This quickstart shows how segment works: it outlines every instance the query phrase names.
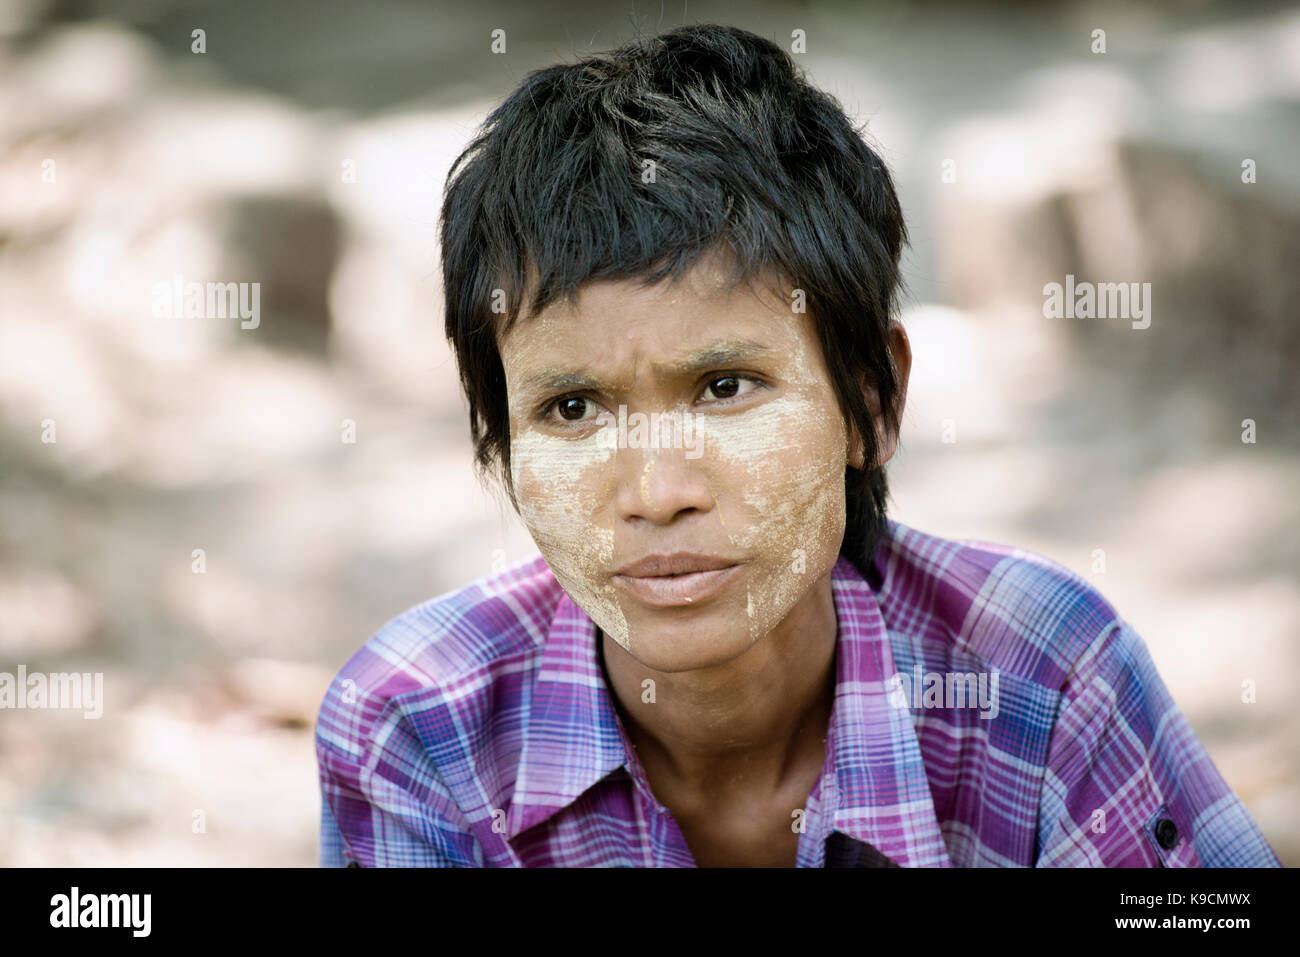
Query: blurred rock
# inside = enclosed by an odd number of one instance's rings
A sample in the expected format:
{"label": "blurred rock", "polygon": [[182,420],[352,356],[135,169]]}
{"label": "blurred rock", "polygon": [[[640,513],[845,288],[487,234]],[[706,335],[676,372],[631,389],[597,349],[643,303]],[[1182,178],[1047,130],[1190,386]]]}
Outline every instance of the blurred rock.
{"label": "blurred rock", "polygon": [[329,670],[316,666],[263,658],[242,660],[234,663],[223,675],[224,684],[240,705],[263,720],[281,727],[307,729],[313,728],[318,709],[333,675]]}
{"label": "blurred rock", "polygon": [[326,292],[340,252],[340,225],[335,211],[322,197],[302,196],[232,196],[226,215],[230,224],[226,242],[232,258],[217,275],[224,281],[260,282],[260,324],[254,331],[260,344],[298,349],[320,357],[325,356],[331,324]]}
{"label": "blurred rock", "polygon": [[37,573],[32,569],[6,569],[0,566],[0,661],[12,662],[26,660],[34,657],[68,653],[86,644],[102,621],[96,605],[88,594],[59,575]]}

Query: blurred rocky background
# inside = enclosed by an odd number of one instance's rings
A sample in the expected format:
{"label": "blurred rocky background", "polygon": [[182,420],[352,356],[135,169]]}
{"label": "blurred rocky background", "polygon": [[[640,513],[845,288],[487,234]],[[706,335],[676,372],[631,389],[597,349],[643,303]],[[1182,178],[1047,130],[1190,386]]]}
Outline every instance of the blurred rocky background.
{"label": "blurred rocky background", "polygon": [[[0,711],[0,865],[312,865],[320,809],[311,728],[328,680],[365,639],[397,612],[534,551],[509,509],[476,484],[454,364],[442,336],[436,222],[445,170],[489,109],[531,70],[688,20],[732,22],[785,43],[804,30],[803,66],[867,127],[895,171],[914,242],[906,264],[914,366],[901,450],[891,466],[895,518],[934,535],[1013,543],[1048,555],[1091,579],[1145,638],[1173,695],[1286,864],[1300,864],[1300,710],[1287,688],[1300,663],[1300,395],[1300,329],[1290,312],[1300,290],[1300,13],[1281,4],[1196,2],[943,5],[905,2],[728,5],[424,3],[0,0],[0,671],[104,672],[104,717],[65,711]],[[156,316],[155,286],[180,281],[260,282],[261,322]],[[1150,322],[1045,316],[1045,285],[1075,281],[1151,283]],[[490,52],[492,29],[506,30],[506,53]],[[1257,701],[1243,703],[1243,681],[1256,682]]]}

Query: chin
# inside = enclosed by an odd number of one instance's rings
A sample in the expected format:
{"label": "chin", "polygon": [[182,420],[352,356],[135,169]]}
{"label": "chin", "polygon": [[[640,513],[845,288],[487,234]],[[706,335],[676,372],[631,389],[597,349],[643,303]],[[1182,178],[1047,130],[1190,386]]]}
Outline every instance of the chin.
{"label": "chin", "polygon": [[745,653],[752,645],[749,634],[747,618],[742,610],[739,616],[721,609],[715,614],[681,616],[678,622],[667,621],[668,616],[660,612],[629,619],[630,647],[629,652],[639,663],[658,672],[672,673],[696,670],[724,665]]}

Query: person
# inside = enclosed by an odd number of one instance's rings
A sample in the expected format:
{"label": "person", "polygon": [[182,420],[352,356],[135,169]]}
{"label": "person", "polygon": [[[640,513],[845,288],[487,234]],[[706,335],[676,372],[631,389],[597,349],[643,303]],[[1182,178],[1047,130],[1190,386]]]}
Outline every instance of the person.
{"label": "person", "polygon": [[702,24],[639,39],[611,53],[533,72],[488,118],[448,175],[441,222],[447,333],[457,356],[479,472],[499,479],[539,553],[410,609],[385,625],[342,667],[323,700],[315,732],[322,796],[320,864],[327,866],[1278,866],[1277,858],[1172,701],[1139,635],[1087,581],[1042,556],[999,544],[941,539],[887,517],[885,466],[896,450],[912,356],[896,313],[906,229],[889,170],[832,98],[810,84],[778,45],[738,28]]}

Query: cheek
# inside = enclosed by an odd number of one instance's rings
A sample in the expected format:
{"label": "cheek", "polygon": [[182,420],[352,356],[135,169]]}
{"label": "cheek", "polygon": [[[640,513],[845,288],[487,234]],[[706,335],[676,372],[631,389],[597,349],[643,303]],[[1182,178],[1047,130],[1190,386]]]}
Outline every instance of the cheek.
{"label": "cheek", "polygon": [[844,493],[848,430],[833,395],[825,389],[826,372],[814,366],[815,340],[803,339],[792,328],[785,346],[795,363],[788,376],[794,391],[756,409],[750,414],[716,420],[715,439],[728,501],[732,540],[740,547],[748,549],[773,569],[799,567],[801,555],[809,572],[820,573],[834,564],[843,535],[846,516]]}
{"label": "cheek", "polygon": [[511,442],[511,471],[522,520],[566,593],[613,639],[627,647],[627,624],[616,602],[612,585],[601,586],[602,572],[614,562],[614,529],[601,525],[597,517],[613,495],[614,449],[600,446],[594,437],[584,441],[560,439],[526,430]]}
{"label": "cheek", "polygon": [[716,481],[724,524],[731,543],[751,556],[756,566],[746,599],[752,639],[761,636],[783,618],[813,582],[834,565],[845,528],[844,476],[847,434],[837,410],[803,397],[794,396],[766,404],[749,415],[717,420],[707,428],[717,464]]}
{"label": "cheek", "polygon": [[728,532],[741,547],[756,547],[768,552],[800,548],[809,555],[818,550],[819,542],[844,528],[844,477],[847,435],[837,410],[798,395],[770,402],[746,415],[715,419],[704,426],[710,450],[716,457],[719,498],[732,507],[724,515]]}
{"label": "cheek", "polygon": [[598,512],[611,477],[613,450],[600,447],[594,439],[583,441],[556,438],[525,430],[511,442],[511,471],[522,520],[536,538],[554,543],[584,541],[608,542],[612,549],[613,530],[594,527],[594,517]]}

